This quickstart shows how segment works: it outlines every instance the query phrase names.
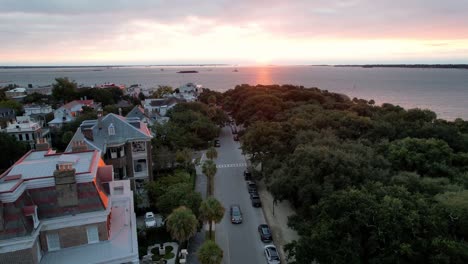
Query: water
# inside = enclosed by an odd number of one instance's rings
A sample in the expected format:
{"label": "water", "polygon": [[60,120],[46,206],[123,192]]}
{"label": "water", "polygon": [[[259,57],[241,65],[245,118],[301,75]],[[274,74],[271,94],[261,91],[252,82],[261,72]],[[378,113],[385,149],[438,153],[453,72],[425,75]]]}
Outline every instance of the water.
{"label": "water", "polygon": [[[188,82],[193,82],[214,90],[223,91],[233,88],[238,84],[287,84],[302,85],[306,87],[314,87],[369,100],[373,99],[379,104],[386,102],[400,105],[406,108],[428,108],[437,113],[440,118],[451,120],[458,118],[468,119],[468,70],[448,69],[372,68],[325,67],[315,66],[280,66],[258,67],[236,67],[239,72],[234,72],[235,67],[206,66],[202,67],[120,67],[102,68],[59,68],[53,69],[47,68],[37,69],[0,69],[0,85],[15,83],[24,87],[30,83],[36,85],[47,85],[53,83],[56,77],[68,77],[74,80],[79,84],[89,85],[100,84],[107,82],[126,85],[139,84],[146,86],[168,85],[177,87]],[[178,74],[179,70],[196,70],[200,73],[186,74]]]}

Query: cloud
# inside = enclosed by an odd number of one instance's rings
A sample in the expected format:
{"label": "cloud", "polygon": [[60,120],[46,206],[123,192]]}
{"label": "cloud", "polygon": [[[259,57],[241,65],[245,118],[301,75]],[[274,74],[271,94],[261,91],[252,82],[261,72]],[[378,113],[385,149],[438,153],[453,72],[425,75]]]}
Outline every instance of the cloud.
{"label": "cloud", "polygon": [[[269,0],[221,0],[217,1],[207,0],[194,1],[188,0],[113,0],[92,1],[34,0],[24,1],[10,0],[0,0],[0,37],[3,41],[0,47],[0,63],[5,62],[52,59],[59,61],[84,60],[113,60],[134,58],[168,59],[171,55],[175,60],[208,58],[217,59],[230,59],[237,56],[238,60],[249,58],[241,53],[257,49],[259,54],[269,49],[272,54],[268,57],[276,57],[283,50],[290,50],[287,46],[303,48],[302,53],[307,56],[307,47],[316,42],[327,43],[366,43],[370,40],[392,40],[430,42],[433,48],[446,53],[459,48],[454,46],[454,41],[468,39],[468,1],[448,0],[379,1],[365,0],[301,0],[291,1]],[[278,51],[264,47],[276,47]]]}

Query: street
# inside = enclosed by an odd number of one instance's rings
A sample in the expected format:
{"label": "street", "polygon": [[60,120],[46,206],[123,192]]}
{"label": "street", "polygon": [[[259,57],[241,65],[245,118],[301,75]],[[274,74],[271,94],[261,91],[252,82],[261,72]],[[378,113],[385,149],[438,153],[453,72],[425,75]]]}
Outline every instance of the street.
{"label": "street", "polygon": [[[219,157],[215,160],[217,165],[217,173],[215,177],[215,197],[222,203],[226,210],[223,220],[216,227],[216,241],[222,249],[224,253],[223,264],[251,264],[267,263],[262,250],[265,244],[260,240],[257,230],[258,225],[266,223],[262,208],[254,208],[251,203],[246,184],[243,177],[243,173],[246,168],[246,161],[239,148],[240,146],[239,142],[234,141],[229,126],[222,128],[220,136],[220,147],[217,149]],[[230,220],[230,214],[229,209],[231,204],[236,204],[240,205],[243,215],[243,222],[240,224],[232,224]]]}

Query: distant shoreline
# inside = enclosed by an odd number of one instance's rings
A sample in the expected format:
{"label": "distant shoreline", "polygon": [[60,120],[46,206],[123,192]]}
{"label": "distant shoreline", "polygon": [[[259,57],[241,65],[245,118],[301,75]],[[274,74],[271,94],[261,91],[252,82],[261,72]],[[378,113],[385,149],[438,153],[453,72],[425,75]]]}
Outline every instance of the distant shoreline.
{"label": "distant shoreline", "polygon": [[363,65],[332,65],[335,67],[351,67],[372,68],[419,68],[426,69],[424,68],[433,69],[468,69],[468,64],[365,64]]}
{"label": "distant shoreline", "polygon": [[200,67],[223,66],[227,66],[231,64],[162,64],[158,65],[154,64],[156,65],[83,65],[69,66],[71,65],[65,66],[0,66],[0,69],[39,69],[43,68],[45,69],[68,68],[111,68],[134,67]]}

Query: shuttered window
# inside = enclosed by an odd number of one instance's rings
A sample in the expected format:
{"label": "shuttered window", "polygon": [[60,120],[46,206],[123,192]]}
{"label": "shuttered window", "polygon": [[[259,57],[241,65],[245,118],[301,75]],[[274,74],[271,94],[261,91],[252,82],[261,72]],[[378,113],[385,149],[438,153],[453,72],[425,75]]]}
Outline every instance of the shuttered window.
{"label": "shuttered window", "polygon": [[87,232],[88,244],[97,243],[99,242],[99,237],[98,230],[97,226],[88,226],[87,228]]}
{"label": "shuttered window", "polygon": [[49,251],[53,251],[61,249],[60,248],[60,241],[58,233],[49,233],[46,235],[48,247]]}

